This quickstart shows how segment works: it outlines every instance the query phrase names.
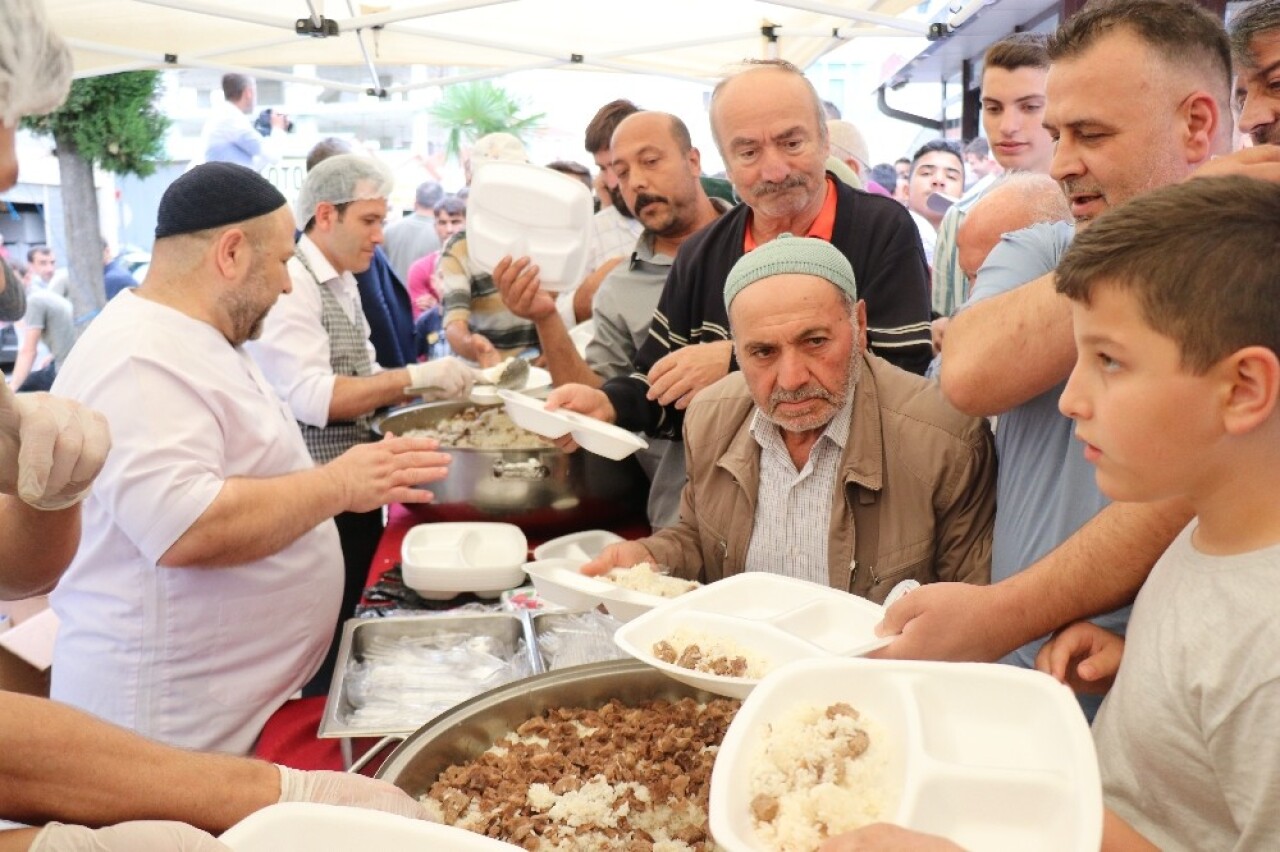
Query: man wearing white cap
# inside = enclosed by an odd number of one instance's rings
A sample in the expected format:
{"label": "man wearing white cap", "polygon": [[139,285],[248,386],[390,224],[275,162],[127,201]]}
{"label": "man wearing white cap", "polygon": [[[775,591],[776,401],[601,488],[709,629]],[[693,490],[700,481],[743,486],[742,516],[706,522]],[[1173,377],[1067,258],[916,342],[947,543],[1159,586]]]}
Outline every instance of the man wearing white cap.
{"label": "man wearing white cap", "polygon": [[[325,159],[308,173],[297,202],[296,224],[304,232],[287,264],[293,290],[265,320],[261,337],[246,347],[299,424],[313,460],[324,465],[355,446],[375,440],[371,420],[378,408],[409,401],[409,388],[432,388],[436,398],[465,397],[473,381],[471,370],[453,357],[409,365],[401,369],[379,370],[354,274],[366,270],[383,238],[382,225],[394,180],[389,168],[377,159],[347,153]],[[347,571],[344,594],[328,659],[306,691],[310,694],[326,694],[342,621],[354,613],[383,529],[381,506],[360,512],[343,512],[336,517]]]}
{"label": "man wearing white cap", "polygon": [[986,421],[963,415],[947,404],[934,384],[899,369],[864,350],[865,305],[857,297],[852,267],[840,251],[825,240],[782,235],[743,256],[731,269],[723,290],[739,370],[701,392],[688,408],[684,434],[688,473],[678,524],[639,541],[614,544],[583,569],[589,574],[642,562],[666,564],[683,577],[709,582],[746,571],[767,571],[832,586],[880,602],[902,580],[952,580],[983,584],[989,580],[991,531],[994,520],[995,456]]}
{"label": "man wearing white cap", "polygon": [[[505,306],[490,273],[480,269],[470,260],[466,230],[452,236],[443,249],[438,269],[442,284],[443,323],[447,341],[454,352],[485,367],[494,365],[504,358],[538,347],[538,335],[533,323],[510,312]],[[495,161],[528,163],[527,153],[521,141],[509,133],[493,133],[476,140],[466,164],[468,186],[475,173],[484,163]]]}

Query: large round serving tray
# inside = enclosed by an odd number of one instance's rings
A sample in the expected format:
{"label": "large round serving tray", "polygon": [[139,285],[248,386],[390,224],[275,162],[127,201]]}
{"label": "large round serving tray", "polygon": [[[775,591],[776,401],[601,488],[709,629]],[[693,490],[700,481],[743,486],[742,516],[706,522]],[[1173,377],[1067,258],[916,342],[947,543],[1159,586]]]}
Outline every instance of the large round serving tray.
{"label": "large round serving tray", "polygon": [[595,709],[614,699],[630,704],[661,698],[674,701],[687,697],[709,702],[718,696],[680,683],[637,660],[615,660],[567,668],[510,683],[468,700],[423,726],[401,743],[378,770],[376,777],[389,781],[415,797],[425,794],[443,771],[451,765],[472,760],[525,721],[555,706]]}

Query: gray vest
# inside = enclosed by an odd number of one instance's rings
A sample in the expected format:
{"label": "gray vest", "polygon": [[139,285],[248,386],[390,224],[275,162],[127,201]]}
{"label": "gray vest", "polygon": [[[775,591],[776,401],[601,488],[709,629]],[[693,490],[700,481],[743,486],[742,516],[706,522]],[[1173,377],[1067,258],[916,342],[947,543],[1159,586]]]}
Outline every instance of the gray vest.
{"label": "gray vest", "polygon": [[[316,280],[322,301],[322,324],[330,343],[330,365],[335,376],[367,376],[373,373],[361,328],[348,317],[328,286]],[[319,465],[331,461],[355,445],[375,440],[371,426],[372,414],[366,414],[349,421],[332,421],[322,428],[299,422],[304,440],[313,459]]]}

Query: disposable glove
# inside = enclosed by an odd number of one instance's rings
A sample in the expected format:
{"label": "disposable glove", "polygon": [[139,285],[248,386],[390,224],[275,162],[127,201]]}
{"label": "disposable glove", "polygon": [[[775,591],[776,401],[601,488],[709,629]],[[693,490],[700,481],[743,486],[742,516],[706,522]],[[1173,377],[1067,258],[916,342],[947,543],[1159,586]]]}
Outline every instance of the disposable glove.
{"label": "disposable glove", "polygon": [[107,422],[101,414],[73,401],[43,393],[15,394],[0,380],[0,458],[0,493],[15,494],[35,509],[56,510],[73,505],[84,497],[103,465],[111,442]]}
{"label": "disposable glove", "polygon": [[207,833],[184,823],[167,821],[133,821],[93,830],[82,826],[49,823],[36,837],[29,852],[231,852],[230,848]]}
{"label": "disposable glove", "polygon": [[357,774],[332,771],[302,771],[278,765],[281,775],[281,789],[280,802],[306,802],[367,808],[418,819],[429,819],[428,812],[421,804],[394,785]]}
{"label": "disposable glove", "polygon": [[463,399],[469,394],[475,380],[474,370],[456,357],[447,357],[407,365],[413,392],[429,399]]}

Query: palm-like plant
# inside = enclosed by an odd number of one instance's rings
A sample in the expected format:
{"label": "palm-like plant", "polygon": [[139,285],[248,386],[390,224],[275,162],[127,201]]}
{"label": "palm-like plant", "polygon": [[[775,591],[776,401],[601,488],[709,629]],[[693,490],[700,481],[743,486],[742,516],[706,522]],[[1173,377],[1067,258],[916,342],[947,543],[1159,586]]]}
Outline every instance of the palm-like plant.
{"label": "palm-like plant", "polygon": [[525,106],[501,87],[489,81],[453,84],[445,88],[441,98],[428,111],[433,118],[449,127],[446,148],[446,156],[459,158],[463,142],[470,143],[487,134],[497,132],[507,132],[523,140],[525,134],[538,126],[544,117],[544,113],[522,116],[518,115]]}

